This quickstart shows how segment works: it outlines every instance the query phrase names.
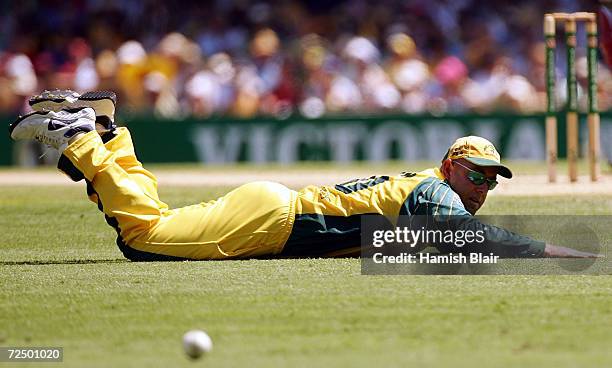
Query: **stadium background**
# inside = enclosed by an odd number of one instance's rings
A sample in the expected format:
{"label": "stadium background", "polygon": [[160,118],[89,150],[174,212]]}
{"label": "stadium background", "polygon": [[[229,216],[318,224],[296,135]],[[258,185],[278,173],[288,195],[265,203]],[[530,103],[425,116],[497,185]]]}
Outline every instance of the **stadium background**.
{"label": "stadium background", "polygon": [[[291,163],[300,160],[437,160],[456,136],[475,132],[496,142],[505,158],[544,160],[543,115],[545,99],[542,15],[548,8],[563,11],[597,11],[595,1],[376,1],[226,1],[200,2],[112,1],[63,1],[4,3],[0,22],[0,114],[7,123],[27,110],[27,96],[48,88],[69,88],[79,91],[106,89],[118,92],[118,121],[132,129],[142,162],[181,162],[232,163],[238,161]],[[599,65],[599,102],[602,113],[602,155],[612,159],[612,75],[607,67]],[[5,134],[0,139],[0,165],[54,163],[55,155],[39,158],[43,148],[31,143],[13,145]],[[583,26],[578,28],[578,70],[580,103],[584,112],[586,73]],[[563,41],[558,43],[558,106],[565,104]],[[564,122],[561,118],[560,152],[564,156]],[[172,149],[160,150],[161,136]],[[581,140],[587,139],[583,120]]]}

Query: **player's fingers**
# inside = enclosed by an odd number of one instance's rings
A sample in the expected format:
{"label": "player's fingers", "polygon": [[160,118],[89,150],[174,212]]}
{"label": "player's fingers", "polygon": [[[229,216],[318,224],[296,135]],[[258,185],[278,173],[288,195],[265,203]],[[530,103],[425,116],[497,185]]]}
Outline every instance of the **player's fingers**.
{"label": "player's fingers", "polygon": [[578,252],[577,257],[580,258],[603,258],[604,256],[600,254],[596,254],[587,252]]}

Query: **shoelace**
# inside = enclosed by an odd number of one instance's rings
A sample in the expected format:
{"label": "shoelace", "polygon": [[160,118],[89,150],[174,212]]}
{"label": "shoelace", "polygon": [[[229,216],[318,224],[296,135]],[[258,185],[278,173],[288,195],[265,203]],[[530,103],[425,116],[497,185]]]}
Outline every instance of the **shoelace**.
{"label": "shoelace", "polygon": [[59,146],[61,142],[57,139],[53,139],[48,137],[44,135],[39,134],[34,137],[34,139],[46,145],[47,147],[45,151],[43,153],[39,158],[39,159],[45,156],[50,150],[54,149],[54,145]]}
{"label": "shoelace", "polygon": [[39,160],[46,156],[48,152],[49,152],[54,148],[52,147],[48,145],[47,145],[44,152],[38,157]]}

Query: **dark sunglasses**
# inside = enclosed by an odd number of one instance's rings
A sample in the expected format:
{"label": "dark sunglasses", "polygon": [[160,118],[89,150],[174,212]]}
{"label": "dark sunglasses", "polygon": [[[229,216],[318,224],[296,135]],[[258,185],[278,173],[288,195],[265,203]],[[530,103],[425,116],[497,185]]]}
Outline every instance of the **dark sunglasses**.
{"label": "dark sunglasses", "polygon": [[483,174],[477,171],[473,170],[457,161],[452,162],[455,163],[463,167],[468,170],[467,177],[472,183],[478,186],[484,184],[486,181],[489,190],[493,190],[497,186],[498,182],[493,179],[489,179]]}

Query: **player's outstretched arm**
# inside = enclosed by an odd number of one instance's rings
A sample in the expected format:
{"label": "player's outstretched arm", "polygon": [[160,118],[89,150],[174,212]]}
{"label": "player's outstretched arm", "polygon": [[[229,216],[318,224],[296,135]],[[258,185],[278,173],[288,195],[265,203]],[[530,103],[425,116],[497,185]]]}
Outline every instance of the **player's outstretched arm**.
{"label": "player's outstretched arm", "polygon": [[570,248],[550,244],[546,244],[542,257],[551,258],[597,258],[602,257],[602,255],[586,252],[580,251]]}

